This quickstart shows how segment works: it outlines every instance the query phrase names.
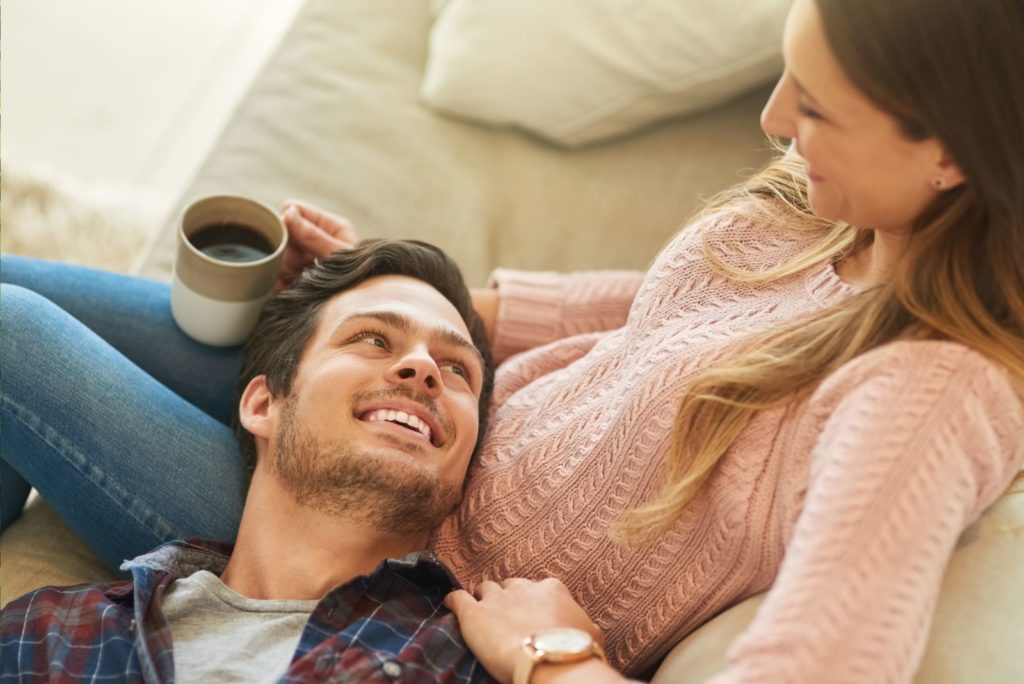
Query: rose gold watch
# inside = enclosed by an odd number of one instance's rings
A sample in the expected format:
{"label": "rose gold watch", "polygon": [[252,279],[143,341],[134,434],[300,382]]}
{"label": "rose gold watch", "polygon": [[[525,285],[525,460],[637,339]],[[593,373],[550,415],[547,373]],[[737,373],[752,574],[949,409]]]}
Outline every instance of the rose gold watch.
{"label": "rose gold watch", "polygon": [[603,648],[585,631],[569,628],[562,628],[538,632],[525,639],[513,670],[513,684],[528,684],[535,667],[538,663],[569,663],[581,661],[595,656],[606,662]]}

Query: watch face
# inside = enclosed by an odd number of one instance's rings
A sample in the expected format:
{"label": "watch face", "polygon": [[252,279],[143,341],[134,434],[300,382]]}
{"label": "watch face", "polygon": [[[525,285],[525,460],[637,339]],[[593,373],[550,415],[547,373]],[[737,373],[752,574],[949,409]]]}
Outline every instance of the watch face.
{"label": "watch face", "polygon": [[557,654],[572,654],[589,652],[593,641],[589,634],[580,630],[570,629],[561,629],[548,631],[538,634],[534,639],[534,647],[546,653]]}

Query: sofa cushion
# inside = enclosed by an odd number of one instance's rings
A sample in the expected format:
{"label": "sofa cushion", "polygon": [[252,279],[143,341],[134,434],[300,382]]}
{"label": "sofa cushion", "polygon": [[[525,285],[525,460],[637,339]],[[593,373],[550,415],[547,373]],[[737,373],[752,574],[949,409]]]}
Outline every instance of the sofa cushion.
{"label": "sofa cushion", "polygon": [[744,0],[558,0],[451,0],[444,5],[431,32],[430,51],[421,93],[426,102],[442,111],[491,124],[519,126],[556,143],[573,146],[628,133],[658,120],[689,113],[716,104],[768,80],[782,70],[781,33],[790,0],[764,0],[754,3]]}
{"label": "sofa cushion", "polygon": [[116,578],[116,573],[106,567],[73,531],[65,524],[48,504],[38,497],[32,497],[20,517],[11,524],[0,536],[0,555],[3,559],[3,580],[0,584],[0,605],[42,586],[53,585],[63,586]]}
{"label": "sofa cushion", "polygon": [[[761,165],[770,155],[757,119],[768,94],[766,87],[732,102],[611,143],[568,152],[511,131],[493,130],[440,115],[419,101],[433,18],[427,3],[404,0],[308,0],[280,45],[241,102],[178,205],[203,195],[221,192],[243,194],[277,207],[287,197],[303,198],[351,218],[364,237],[418,238],[438,244],[454,257],[471,285],[483,285],[494,267],[560,270],[644,267],[707,195],[738,182],[741,172]],[[141,275],[166,279],[173,263],[174,233],[170,220],[141,265]]]}

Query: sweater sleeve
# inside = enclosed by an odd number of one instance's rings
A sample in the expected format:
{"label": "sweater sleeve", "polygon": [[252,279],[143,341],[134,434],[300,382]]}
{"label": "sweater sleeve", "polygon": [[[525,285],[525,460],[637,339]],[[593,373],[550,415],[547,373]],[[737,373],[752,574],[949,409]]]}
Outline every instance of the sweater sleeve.
{"label": "sweater sleeve", "polygon": [[1024,406],[1005,373],[976,353],[949,342],[900,342],[863,356],[828,379],[811,400],[812,416],[816,404],[834,407],[824,419],[813,453],[809,483],[780,571],[753,622],[729,649],[727,671],[712,679],[713,683],[852,682],[856,683],[910,682],[924,652],[941,579],[961,531],[1003,492],[1019,470],[1024,449]]}
{"label": "sweater sleeve", "polygon": [[492,274],[489,285],[497,289],[499,300],[494,339],[492,343],[495,359],[499,362],[512,355],[553,341],[578,334],[616,329],[625,324],[630,308],[644,277],[644,273],[624,271],[598,271],[563,274],[551,272],[532,272],[498,269]]}

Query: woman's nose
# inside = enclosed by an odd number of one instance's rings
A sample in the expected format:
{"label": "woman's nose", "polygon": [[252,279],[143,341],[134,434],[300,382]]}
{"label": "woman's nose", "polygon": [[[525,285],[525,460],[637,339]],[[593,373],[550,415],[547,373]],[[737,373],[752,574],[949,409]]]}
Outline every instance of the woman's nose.
{"label": "woman's nose", "polygon": [[761,128],[767,134],[772,136],[791,139],[796,137],[796,124],[795,120],[796,106],[796,95],[795,90],[787,74],[783,74],[762,111],[760,119]]}

